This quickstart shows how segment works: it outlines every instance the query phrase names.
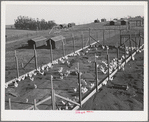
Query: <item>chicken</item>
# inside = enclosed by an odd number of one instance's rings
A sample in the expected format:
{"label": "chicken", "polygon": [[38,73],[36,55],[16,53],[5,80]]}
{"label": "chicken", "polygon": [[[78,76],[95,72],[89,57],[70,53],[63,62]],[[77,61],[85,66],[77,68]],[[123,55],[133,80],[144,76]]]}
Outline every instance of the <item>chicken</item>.
{"label": "chicken", "polygon": [[18,84],[15,80],[14,85],[16,87],[18,87]]}
{"label": "chicken", "polygon": [[102,49],[105,49],[105,46],[102,45]]}
{"label": "chicken", "polygon": [[63,67],[60,67],[58,70],[59,74],[60,73],[63,71]]}

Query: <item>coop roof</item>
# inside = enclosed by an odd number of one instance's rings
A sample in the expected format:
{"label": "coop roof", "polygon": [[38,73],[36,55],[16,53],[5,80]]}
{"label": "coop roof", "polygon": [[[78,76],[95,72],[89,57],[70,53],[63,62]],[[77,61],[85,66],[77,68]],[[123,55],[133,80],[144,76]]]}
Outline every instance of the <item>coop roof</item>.
{"label": "coop roof", "polygon": [[48,39],[42,36],[40,37],[39,37],[31,39],[31,40],[35,42],[44,41]]}
{"label": "coop roof", "polygon": [[60,36],[52,37],[51,40],[56,41],[54,42],[62,40],[63,39],[64,40],[66,38],[61,35]]}

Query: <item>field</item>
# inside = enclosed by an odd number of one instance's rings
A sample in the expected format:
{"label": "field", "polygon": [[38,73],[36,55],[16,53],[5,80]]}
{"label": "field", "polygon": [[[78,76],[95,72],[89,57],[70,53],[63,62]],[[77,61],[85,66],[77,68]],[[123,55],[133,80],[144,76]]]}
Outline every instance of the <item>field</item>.
{"label": "field", "polygon": [[[75,26],[74,28],[67,30],[63,30],[59,33],[65,37],[66,37],[65,51],[65,55],[73,52],[73,40],[75,40],[75,50],[82,48],[82,41],[84,48],[89,42],[92,43],[99,41],[96,45],[96,47],[92,47],[84,50],[80,52],[80,56],[72,56],[67,59],[71,65],[63,64],[61,63],[55,64],[53,68],[48,70],[49,71],[44,71],[44,75],[36,75],[33,82],[28,78],[18,83],[18,87],[14,89],[13,85],[6,89],[6,101],[5,108],[9,109],[8,99],[11,98],[12,104],[12,109],[26,109],[33,105],[33,101],[35,98],[38,102],[50,96],[51,92],[50,75],[53,75],[54,88],[56,93],[62,96],[67,97],[70,99],[75,99],[78,103],[78,91],[74,93],[74,88],[78,89],[77,80],[77,76],[75,73],[61,79],[58,69],[63,66],[63,73],[66,73],[68,71],[75,71],[79,61],[79,70],[83,73],[82,77],[88,85],[88,92],[82,94],[82,97],[85,97],[92,88],[90,87],[93,83],[95,88],[95,64],[94,66],[95,54],[96,53],[98,57],[96,62],[100,65],[102,65],[102,61],[106,61],[107,50],[102,48],[103,43],[109,46],[109,50],[110,62],[117,56],[117,48],[115,48],[119,45],[120,35],[120,31],[117,29],[123,29],[127,27],[123,26],[104,26],[100,24],[91,23],[91,24]],[[101,91],[91,98],[83,105],[81,109],[85,110],[89,109],[90,110],[143,110],[143,72],[143,53],[140,53],[137,57],[135,61],[132,61],[125,66],[125,72],[119,71],[113,81],[102,87]],[[6,82],[16,77],[16,64],[14,56],[14,50],[16,50],[19,63],[19,70],[20,76],[36,68],[33,60],[24,70],[21,66],[25,64],[33,57],[34,53],[33,49],[29,49],[26,44],[27,38],[25,38],[21,41],[16,41],[15,43],[7,44],[6,47]],[[50,50],[44,46],[36,49],[38,57],[37,56],[38,66],[43,66],[51,61],[50,54]],[[112,84],[129,85],[131,91],[111,89]],[[63,56],[63,51],[62,46],[58,49],[54,49],[53,52],[54,60]],[[52,107],[49,101],[48,101],[38,107],[41,110],[47,110],[52,109]],[[106,77],[100,70],[98,74],[99,81]],[[62,107],[61,99],[55,99],[58,106]],[[119,53],[119,57],[123,57],[121,56],[124,55],[124,50],[120,48]],[[99,29],[116,29],[114,30],[104,30],[104,42],[103,39],[103,31]],[[47,32],[43,34],[45,37],[49,37]],[[91,28],[90,33],[91,37],[89,39],[89,29],[87,28]],[[51,36],[59,35],[52,32]],[[141,73],[141,77],[138,79],[137,75]],[[133,65],[131,70],[129,65]],[[130,93],[134,91],[136,95]],[[73,32],[74,37],[75,38],[71,37]],[[127,47],[130,43],[126,43]],[[125,79],[123,81],[119,79]],[[82,34],[83,36],[83,42],[82,39]],[[37,88],[34,87],[36,84]],[[93,102],[95,104],[90,104]],[[96,103],[100,103],[99,105]],[[136,30],[139,31],[140,29]],[[111,103],[109,102],[114,101]],[[143,44],[143,42],[140,43]],[[132,45],[135,46],[135,44]]]}
{"label": "field", "polygon": [[38,32],[35,31],[23,30],[7,29],[6,30],[7,40],[5,41],[9,41],[12,40],[10,41],[24,37],[28,37],[29,36],[34,35]]}

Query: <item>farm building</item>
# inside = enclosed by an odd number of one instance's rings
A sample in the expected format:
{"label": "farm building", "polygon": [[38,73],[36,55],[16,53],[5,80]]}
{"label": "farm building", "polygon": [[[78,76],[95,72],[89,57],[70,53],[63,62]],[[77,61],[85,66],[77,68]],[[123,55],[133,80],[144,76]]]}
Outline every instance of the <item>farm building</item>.
{"label": "farm building", "polygon": [[68,27],[72,27],[75,26],[75,23],[68,23]]}
{"label": "farm building", "polygon": [[66,24],[60,24],[59,27],[60,25],[60,29],[67,28],[69,26]]}
{"label": "farm building", "polygon": [[6,27],[5,25],[6,29],[15,29],[15,26],[13,25],[6,25]]}
{"label": "farm building", "polygon": [[109,25],[115,25],[115,21],[111,21],[110,20]]}
{"label": "farm building", "polygon": [[104,17],[102,20],[101,18],[101,22],[106,22],[106,19]]}
{"label": "farm building", "polygon": [[93,21],[95,22],[93,23],[97,23],[101,22],[97,19]]}
{"label": "farm building", "polygon": [[54,48],[60,49],[58,48],[62,46],[62,41],[63,41],[65,45],[66,41],[65,36],[64,38],[61,34],[60,36],[53,37],[47,40],[47,47],[50,48],[50,42],[52,46],[52,49],[56,49]]}
{"label": "farm building", "polygon": [[45,45],[46,43],[47,38],[46,38],[42,36],[40,37],[39,37],[28,40],[28,45],[29,47],[33,47],[35,44],[35,47],[39,47]]}
{"label": "farm building", "polygon": [[129,18],[130,25],[133,26],[140,26],[144,25],[144,19],[142,18],[131,18],[130,20]]}
{"label": "farm building", "polygon": [[121,25],[126,25],[128,21],[126,20],[121,20]]}

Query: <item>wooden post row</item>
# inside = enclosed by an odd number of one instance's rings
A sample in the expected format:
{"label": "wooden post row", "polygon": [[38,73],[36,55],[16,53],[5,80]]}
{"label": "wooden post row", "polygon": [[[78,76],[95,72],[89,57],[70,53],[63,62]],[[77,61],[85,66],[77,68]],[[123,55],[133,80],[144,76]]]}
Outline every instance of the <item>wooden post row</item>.
{"label": "wooden post row", "polygon": [[35,43],[34,45],[34,54],[35,64],[35,68],[36,70],[38,66],[37,63],[37,53],[35,47]]}
{"label": "wooden post row", "polygon": [[51,64],[53,61],[53,57],[52,46],[51,39],[50,41],[50,50],[51,60]]}
{"label": "wooden post row", "polygon": [[16,49],[15,51],[15,55],[16,65],[17,77],[18,79],[19,77],[19,68],[18,63],[18,59],[16,55]]}

